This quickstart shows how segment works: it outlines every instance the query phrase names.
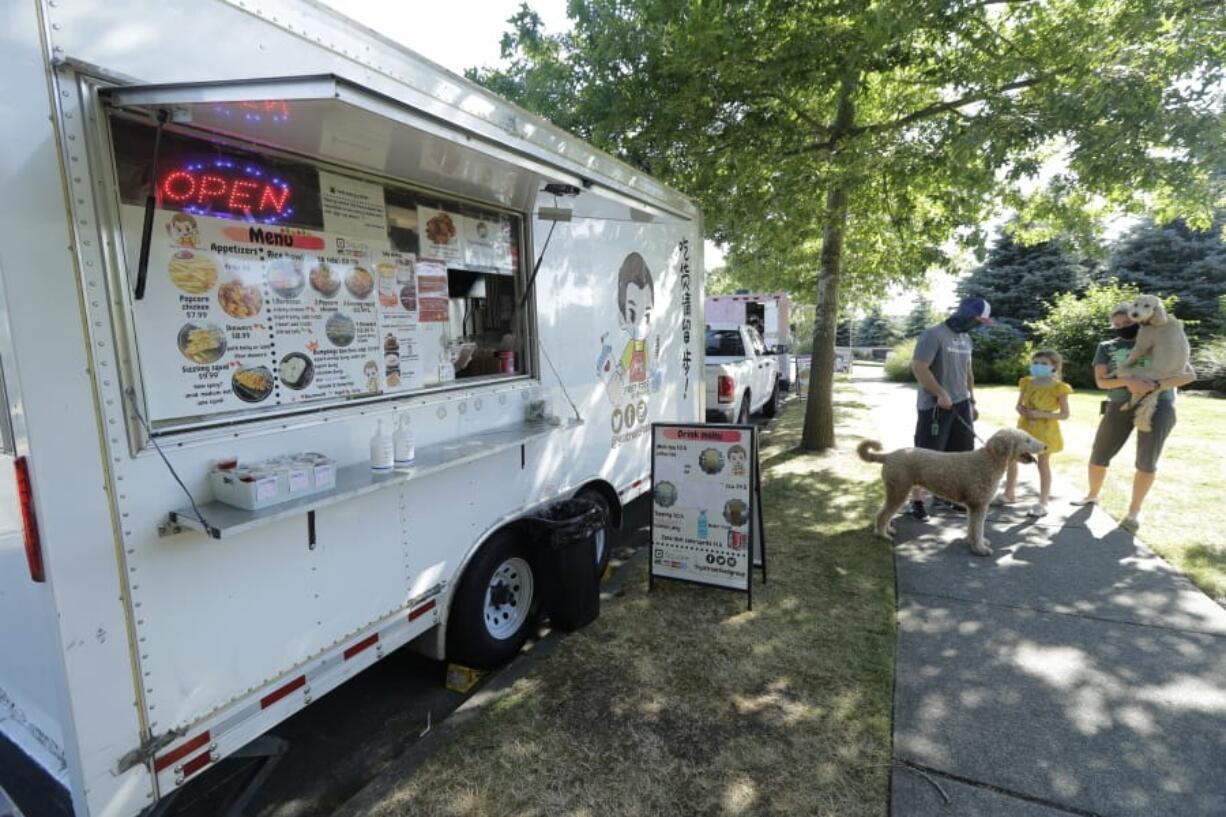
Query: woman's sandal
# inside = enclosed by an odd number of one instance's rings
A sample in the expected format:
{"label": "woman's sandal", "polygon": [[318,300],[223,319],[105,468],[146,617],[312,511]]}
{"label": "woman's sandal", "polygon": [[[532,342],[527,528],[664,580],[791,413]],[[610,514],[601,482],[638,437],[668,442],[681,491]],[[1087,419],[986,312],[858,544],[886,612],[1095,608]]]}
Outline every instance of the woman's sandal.
{"label": "woman's sandal", "polygon": [[1098,497],[1084,497],[1084,498],[1070,501],[1071,506],[1092,506],[1098,504]]}

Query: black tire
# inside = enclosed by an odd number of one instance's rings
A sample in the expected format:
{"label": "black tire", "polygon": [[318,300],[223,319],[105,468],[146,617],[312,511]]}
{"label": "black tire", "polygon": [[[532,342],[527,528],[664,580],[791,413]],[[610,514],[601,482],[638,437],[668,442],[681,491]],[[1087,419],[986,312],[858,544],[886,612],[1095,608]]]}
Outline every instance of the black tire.
{"label": "black tire", "polygon": [[[468,565],[452,600],[447,639],[447,660],[476,669],[491,669],[506,662],[518,654],[528,636],[535,618],[540,585],[530,549],[510,531],[500,531],[491,537]],[[506,613],[507,619],[519,623],[508,632],[492,632],[487,620],[487,593],[499,592],[503,596],[490,599],[491,605]],[[496,591],[491,585],[500,571],[499,583],[503,589]],[[527,570],[526,582],[520,572]],[[506,598],[507,604],[496,604]],[[517,580],[518,586],[510,583]]]}
{"label": "black tire", "polygon": [[736,423],[744,425],[749,423],[751,414],[750,393],[746,392],[744,396],[737,416]]}
{"label": "black tire", "polygon": [[605,526],[597,535],[597,557],[595,567],[598,579],[602,576],[609,562],[616,529],[613,523],[613,518],[610,505],[605,496],[596,490],[588,489],[577,493],[575,498],[588,500],[598,505],[604,514]]}
{"label": "black tire", "polygon": [[773,418],[778,414],[780,393],[780,384],[778,378],[774,383],[771,395],[769,399],[763,408],[762,413],[766,418]]}

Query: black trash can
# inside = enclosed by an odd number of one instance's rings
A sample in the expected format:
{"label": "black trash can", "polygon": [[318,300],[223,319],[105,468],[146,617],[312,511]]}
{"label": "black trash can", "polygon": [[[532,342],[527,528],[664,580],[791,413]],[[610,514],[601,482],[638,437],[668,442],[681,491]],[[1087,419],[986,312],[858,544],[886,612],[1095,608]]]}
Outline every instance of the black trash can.
{"label": "black trash can", "polygon": [[531,518],[541,545],[539,567],[542,601],[553,625],[562,630],[575,630],[595,620],[599,614],[599,578],[596,571],[596,535],[605,525],[603,509],[594,502],[584,499],[572,499],[552,504]]}

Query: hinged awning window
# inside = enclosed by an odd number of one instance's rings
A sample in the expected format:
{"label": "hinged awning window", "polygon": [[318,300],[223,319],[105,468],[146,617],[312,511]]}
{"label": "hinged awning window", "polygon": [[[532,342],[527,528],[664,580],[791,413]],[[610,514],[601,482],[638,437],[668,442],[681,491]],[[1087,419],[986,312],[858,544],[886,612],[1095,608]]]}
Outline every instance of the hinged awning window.
{"label": "hinged awning window", "polygon": [[169,114],[169,122],[248,142],[427,185],[520,210],[528,210],[541,184],[560,183],[591,191],[650,213],[663,210],[687,220],[692,216],[617,184],[586,178],[546,156],[529,155],[466,132],[400,102],[333,75],[273,79],[117,87],[102,92],[114,108],[145,112],[154,120],[162,110]]}

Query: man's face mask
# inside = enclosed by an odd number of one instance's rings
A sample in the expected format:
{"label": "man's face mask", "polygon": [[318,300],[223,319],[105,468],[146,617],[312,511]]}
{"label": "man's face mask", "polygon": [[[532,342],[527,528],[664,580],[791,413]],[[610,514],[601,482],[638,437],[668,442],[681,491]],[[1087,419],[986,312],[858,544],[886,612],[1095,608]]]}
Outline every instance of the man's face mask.
{"label": "man's face mask", "polygon": [[959,333],[965,333],[977,328],[981,325],[979,321],[976,317],[956,313],[946,320],[947,325],[952,330]]}
{"label": "man's face mask", "polygon": [[1116,333],[1121,339],[1130,340],[1135,339],[1140,329],[1140,324],[1129,324],[1131,325],[1115,328]]}

